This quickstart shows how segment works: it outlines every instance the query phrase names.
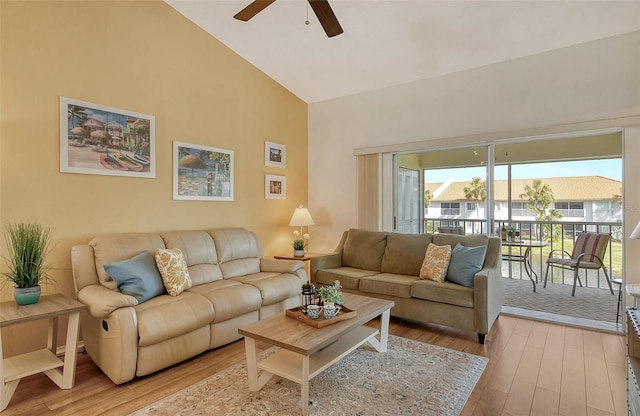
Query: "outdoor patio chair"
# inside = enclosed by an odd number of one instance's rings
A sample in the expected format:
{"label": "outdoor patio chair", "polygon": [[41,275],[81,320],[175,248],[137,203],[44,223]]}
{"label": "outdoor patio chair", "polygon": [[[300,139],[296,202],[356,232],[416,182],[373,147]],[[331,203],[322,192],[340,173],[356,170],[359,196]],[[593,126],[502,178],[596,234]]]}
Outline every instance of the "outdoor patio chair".
{"label": "outdoor patio chair", "polygon": [[463,227],[438,227],[438,232],[441,233],[453,234],[460,235],[464,235],[464,231]]}
{"label": "outdoor patio chair", "polygon": [[[573,250],[571,254],[563,250],[553,250],[549,253],[545,275],[544,285],[545,289],[550,267],[554,267],[573,271],[574,277],[572,296],[575,296],[576,282],[583,286],[578,273],[580,269],[595,270],[602,269],[606,278],[608,285],[612,295],[614,294],[609,276],[603,260],[610,238],[609,234],[586,232],[579,234],[574,244]],[[554,257],[555,252],[561,252],[563,257]]]}

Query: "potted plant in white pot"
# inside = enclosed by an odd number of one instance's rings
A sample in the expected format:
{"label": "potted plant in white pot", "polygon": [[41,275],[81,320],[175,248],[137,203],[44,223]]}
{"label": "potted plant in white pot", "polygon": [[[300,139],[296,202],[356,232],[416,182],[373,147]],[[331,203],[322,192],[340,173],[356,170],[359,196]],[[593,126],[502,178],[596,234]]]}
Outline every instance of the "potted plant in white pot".
{"label": "potted plant in white pot", "polygon": [[342,287],[339,280],[335,280],[334,285],[328,286],[321,286],[318,290],[318,294],[324,306],[331,305],[342,305],[344,302],[343,295],[341,291]]}
{"label": "potted plant in white pot", "polygon": [[51,234],[51,229],[36,223],[20,223],[8,224],[5,231],[5,238],[7,249],[5,260],[8,270],[2,274],[7,281],[15,284],[14,295],[16,302],[20,305],[25,305],[37,303],[41,293],[40,282],[47,280],[47,269],[45,265],[45,260],[50,250]]}
{"label": "potted plant in white pot", "polygon": [[303,234],[301,239],[301,233],[297,230],[293,232],[295,238],[293,242],[294,254],[295,257],[304,257],[308,241],[311,236],[307,233]]}

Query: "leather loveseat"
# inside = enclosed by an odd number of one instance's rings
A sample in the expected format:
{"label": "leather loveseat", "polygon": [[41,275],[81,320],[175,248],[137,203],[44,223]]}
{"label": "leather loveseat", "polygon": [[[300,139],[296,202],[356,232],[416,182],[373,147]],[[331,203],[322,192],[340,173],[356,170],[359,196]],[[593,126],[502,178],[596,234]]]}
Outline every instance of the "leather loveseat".
{"label": "leather loveseat", "polygon": [[[501,262],[501,239],[484,235],[465,236],[449,234],[402,234],[349,229],[345,233],[333,254],[312,258],[310,268],[311,279],[316,285],[333,284],[335,280],[339,280],[345,292],[392,300],[396,303],[391,310],[392,316],[439,324],[477,332],[479,343],[484,343],[485,337],[502,308]],[[477,272],[470,275],[470,281],[466,286],[449,281],[437,282],[419,277],[427,248],[430,243],[440,246],[448,245],[454,248],[458,243],[466,247],[486,246],[484,260],[480,259]],[[455,260],[453,256],[449,267],[450,271]]]}
{"label": "leather loveseat", "polygon": [[[238,328],[300,304],[301,285],[308,281],[303,262],[261,258],[261,247],[255,234],[243,228],[224,228],[224,229],[112,234],[95,237],[88,245],[80,245],[72,247],[72,267],[77,299],[88,307],[81,317],[82,337],[86,350],[92,359],[114,383],[120,384],[175,364],[205,351],[239,339]],[[133,258],[141,253],[177,248],[181,251],[193,286],[174,297],[165,292],[140,303],[137,298],[120,292],[104,267]]]}

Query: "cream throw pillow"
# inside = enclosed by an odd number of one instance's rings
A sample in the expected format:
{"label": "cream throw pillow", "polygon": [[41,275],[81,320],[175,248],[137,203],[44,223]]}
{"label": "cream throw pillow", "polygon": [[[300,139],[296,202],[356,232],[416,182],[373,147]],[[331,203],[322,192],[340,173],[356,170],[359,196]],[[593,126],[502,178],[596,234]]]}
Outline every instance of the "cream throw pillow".
{"label": "cream throw pillow", "polygon": [[430,243],[427,248],[424,260],[420,272],[420,278],[425,279],[432,280],[440,283],[443,282],[446,276],[451,256],[452,250],[449,245],[440,246]]}
{"label": "cream throw pillow", "polygon": [[192,281],[189,274],[188,269],[181,250],[177,248],[171,249],[157,249],[155,252],[155,260],[161,275],[163,283],[168,293],[172,296],[177,296],[184,291],[192,287]]}

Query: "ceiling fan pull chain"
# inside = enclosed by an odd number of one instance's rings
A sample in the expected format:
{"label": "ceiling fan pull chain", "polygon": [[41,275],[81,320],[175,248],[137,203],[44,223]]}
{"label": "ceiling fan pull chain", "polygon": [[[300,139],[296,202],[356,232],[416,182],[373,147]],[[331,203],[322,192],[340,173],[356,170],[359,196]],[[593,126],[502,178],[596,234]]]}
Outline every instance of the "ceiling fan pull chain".
{"label": "ceiling fan pull chain", "polygon": [[309,6],[310,8],[308,1],[306,4],[306,16],[305,25],[309,25],[310,24],[309,17]]}

